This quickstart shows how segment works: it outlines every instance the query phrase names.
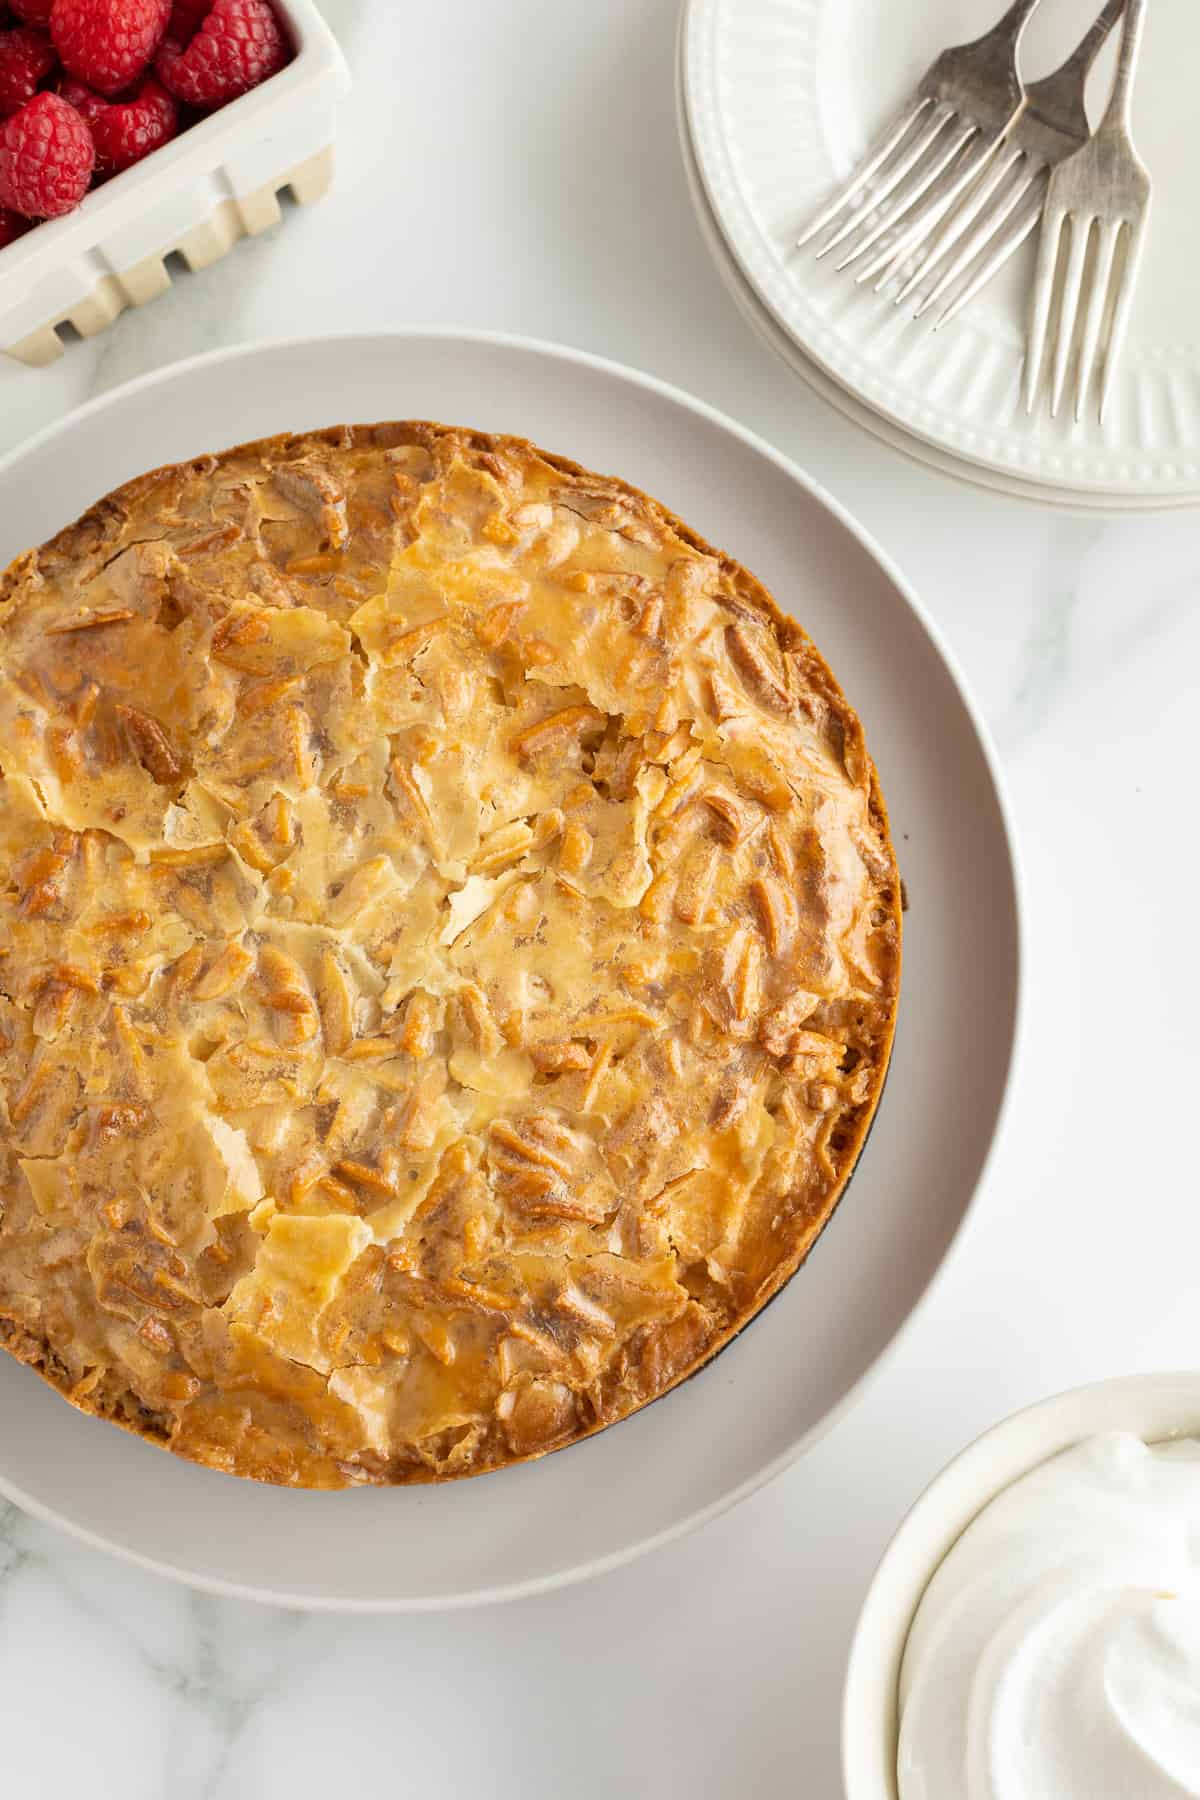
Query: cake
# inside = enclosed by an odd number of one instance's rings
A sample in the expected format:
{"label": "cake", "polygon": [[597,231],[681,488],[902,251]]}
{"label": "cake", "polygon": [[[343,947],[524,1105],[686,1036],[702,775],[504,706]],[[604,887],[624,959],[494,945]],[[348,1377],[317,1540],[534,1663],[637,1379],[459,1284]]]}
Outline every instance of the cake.
{"label": "cake", "polygon": [[82,1409],[228,1474],[311,1488],[434,1481],[489,1471],[583,1439],[663,1394],[722,1349],[799,1268],[846,1188],[883,1087],[899,996],[900,885],[879,786],[859,722],[811,640],[751,575],[646,496],[516,439],[415,423],[339,428],[253,444],[135,479],[0,577],[0,1343]]}

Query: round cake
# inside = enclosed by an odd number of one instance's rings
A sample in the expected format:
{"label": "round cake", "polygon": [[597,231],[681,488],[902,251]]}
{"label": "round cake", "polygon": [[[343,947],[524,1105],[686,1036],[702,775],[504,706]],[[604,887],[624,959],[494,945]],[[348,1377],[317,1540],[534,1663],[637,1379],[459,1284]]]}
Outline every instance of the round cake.
{"label": "round cake", "polygon": [[0,1343],[74,1402],[194,1461],[243,1477],[311,1487],[438,1480],[488,1471],[580,1440],[664,1393],[718,1351],[796,1271],[835,1207],[859,1154],[885,1077],[900,984],[900,885],[879,788],[859,722],[811,641],[750,575],[641,493],[513,439],[415,422],[336,429],[258,443],[134,480],[0,580]]}

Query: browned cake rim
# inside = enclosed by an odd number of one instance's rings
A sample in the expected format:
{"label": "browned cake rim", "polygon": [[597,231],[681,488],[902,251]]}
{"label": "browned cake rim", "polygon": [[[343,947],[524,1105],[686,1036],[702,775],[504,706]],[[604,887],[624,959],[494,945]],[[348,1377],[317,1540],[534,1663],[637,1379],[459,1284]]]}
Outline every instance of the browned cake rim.
{"label": "browned cake rim", "polygon": [[[600,479],[652,525],[668,531],[700,555],[715,560],[749,615],[768,625],[783,651],[804,651],[804,675],[846,729],[862,735],[857,716],[818,648],[797,620],[784,613],[766,587],[738,560],[711,544],[667,507],[621,477],[606,476],[520,436],[447,426],[434,421],[412,420],[336,426],[272,435],[154,469],[129,480],[101,498],[39,548],[20,555],[0,576],[0,605],[10,598],[13,579],[34,561],[73,557],[80,545],[157,484],[172,477],[212,475],[224,464],[246,456],[279,457],[324,445],[337,449],[383,449],[426,444],[450,436],[476,451],[532,457],[568,478]],[[707,1367],[764,1310],[802,1267],[840,1203],[865,1147],[886,1081],[896,1028],[902,952],[902,887],[885,804],[874,760],[866,753],[870,815],[894,878],[876,894],[895,936],[895,975],[891,1007],[873,1035],[877,1052],[868,1090],[836,1153],[837,1176],[809,1232],[793,1255],[778,1262],[737,1317],[692,1362],[618,1418],[579,1429],[561,1445],[512,1456],[495,1468],[450,1475],[418,1470],[405,1473],[404,1484],[432,1484],[517,1465],[584,1441],[644,1409]],[[36,1372],[78,1410],[109,1421],[167,1450],[172,1446],[131,1394],[124,1416],[72,1392],[50,1344],[29,1334],[14,1316],[0,1312],[0,1346]],[[726,593],[722,602],[736,613]]]}

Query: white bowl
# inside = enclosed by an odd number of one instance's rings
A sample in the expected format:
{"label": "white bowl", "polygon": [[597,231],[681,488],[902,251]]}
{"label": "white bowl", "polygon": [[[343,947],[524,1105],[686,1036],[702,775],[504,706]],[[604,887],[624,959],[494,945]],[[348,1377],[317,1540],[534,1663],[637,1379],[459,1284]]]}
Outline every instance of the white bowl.
{"label": "white bowl", "polygon": [[887,1548],[873,1578],[852,1642],[844,1695],[842,1726],[843,1770],[846,1800],[897,1800],[898,1696],[902,1659],[914,1615],[933,1575],[966,1528],[1001,1491],[1058,1453],[1091,1436],[1115,1429],[1133,1432],[1148,1442],[1200,1435],[1200,1370],[1114,1378],[1068,1391],[1034,1405],[997,1424],[958,1455],[931,1484],[909,1512]]}
{"label": "white bowl", "polygon": [[70,325],[85,338],[105,329],[126,307],[144,304],[171,286],[166,258],[176,253],[191,270],[202,268],[226,254],[241,238],[261,232],[281,217],[278,194],[289,187],[298,202],[307,203],[325,193],[332,178],[335,104],[350,82],[343,56],[313,0],[274,0],[296,49],[292,63],[261,86],[183,132],[175,140],[89,194],[72,214],[44,223],[0,251],[0,350],[29,365],[42,366],[63,354],[60,326]]}

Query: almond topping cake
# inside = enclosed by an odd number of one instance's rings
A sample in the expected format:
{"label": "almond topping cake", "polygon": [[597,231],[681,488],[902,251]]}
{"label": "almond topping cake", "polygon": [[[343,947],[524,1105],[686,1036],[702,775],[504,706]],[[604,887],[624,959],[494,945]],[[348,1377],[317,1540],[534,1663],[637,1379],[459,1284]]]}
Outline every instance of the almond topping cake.
{"label": "almond topping cake", "polygon": [[797,1270],[837,1203],[862,1145],[885,1076],[899,989],[900,887],[880,792],[858,721],[810,640],[749,574],[640,493],[511,439],[417,423],[331,430],[252,445],[135,480],[0,578],[0,1343],[74,1402],[192,1460],[242,1477],[314,1487],[438,1480],[492,1470],[583,1438],[662,1394],[719,1350]]}

